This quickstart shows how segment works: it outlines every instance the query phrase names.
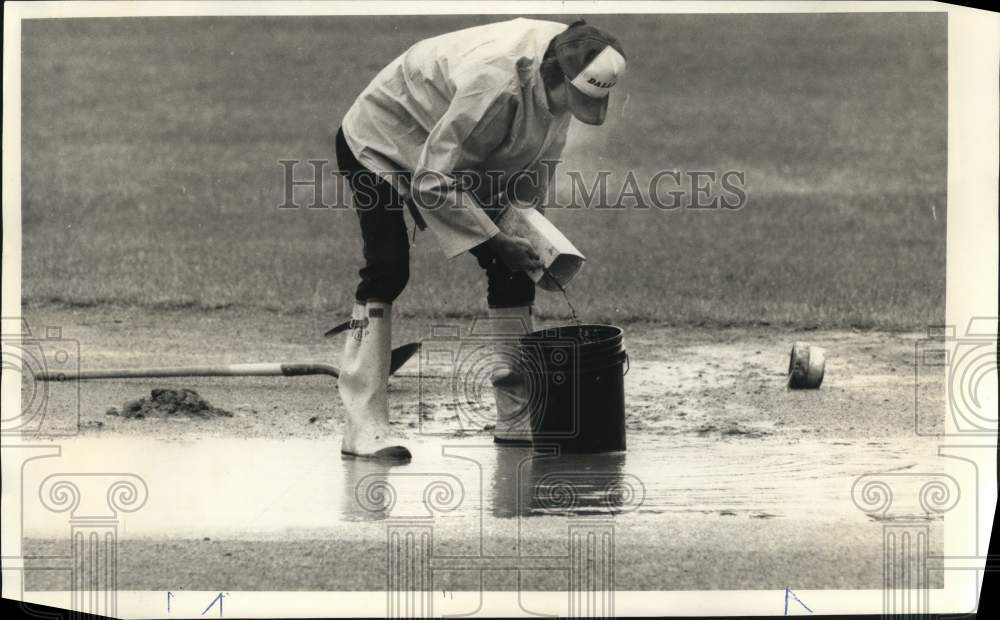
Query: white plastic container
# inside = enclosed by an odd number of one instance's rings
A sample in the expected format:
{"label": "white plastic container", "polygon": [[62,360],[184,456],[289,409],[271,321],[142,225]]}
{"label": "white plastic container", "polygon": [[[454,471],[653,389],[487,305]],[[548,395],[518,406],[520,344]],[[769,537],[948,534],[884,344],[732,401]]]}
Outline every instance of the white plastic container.
{"label": "white plastic container", "polygon": [[[508,234],[523,237],[530,241],[545,266],[545,270],[540,269],[526,272],[543,290],[556,291],[568,284],[580,269],[586,259],[576,247],[543,215],[534,208],[511,205],[505,209],[496,222],[501,231]],[[548,278],[546,271],[553,277]]]}

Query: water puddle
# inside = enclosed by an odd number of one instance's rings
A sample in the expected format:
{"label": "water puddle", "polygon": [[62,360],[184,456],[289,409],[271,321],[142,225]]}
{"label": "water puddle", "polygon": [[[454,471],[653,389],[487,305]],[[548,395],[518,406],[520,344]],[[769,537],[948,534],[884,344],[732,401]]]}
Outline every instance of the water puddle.
{"label": "water puddle", "polygon": [[[71,439],[62,443],[62,457],[38,460],[24,470],[24,489],[41,489],[40,493],[26,492],[23,504],[26,537],[63,537],[66,532],[67,515],[44,507],[39,496],[52,487],[42,482],[51,475],[67,476],[80,486],[91,480],[74,474],[84,472],[118,472],[137,475],[149,492],[142,510],[122,516],[122,532],[131,537],[242,536],[295,536],[295,532],[334,530],[349,536],[347,523],[407,519],[474,524],[497,520],[592,516],[629,520],[662,514],[715,515],[726,518],[867,520],[851,499],[851,485],[864,473],[917,468],[923,472],[942,471],[934,444],[887,441],[878,446],[842,442],[730,441],[713,439],[633,440],[628,452],[598,455],[556,455],[553,450],[495,446],[483,437],[460,439],[422,438],[410,444],[415,457],[409,465],[392,467],[383,464],[342,458],[336,440],[203,439],[190,441],[103,437]],[[80,487],[80,496],[103,491]]]}

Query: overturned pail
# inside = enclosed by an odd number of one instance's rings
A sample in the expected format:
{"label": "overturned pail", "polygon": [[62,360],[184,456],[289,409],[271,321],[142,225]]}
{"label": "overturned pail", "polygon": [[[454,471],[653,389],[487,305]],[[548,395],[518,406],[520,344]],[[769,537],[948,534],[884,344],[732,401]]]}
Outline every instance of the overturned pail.
{"label": "overturned pail", "polygon": [[822,383],[825,371],[825,350],[819,347],[809,345],[803,342],[795,342],[793,346],[790,357],[787,380],[788,387],[792,389],[818,389]]}
{"label": "overturned pail", "polygon": [[586,324],[554,328],[533,332],[521,338],[521,358],[529,386],[529,407],[533,444],[558,445],[562,453],[592,453],[626,450],[625,424],[624,375],[627,371],[627,356],[624,346],[622,329],[614,326]]}

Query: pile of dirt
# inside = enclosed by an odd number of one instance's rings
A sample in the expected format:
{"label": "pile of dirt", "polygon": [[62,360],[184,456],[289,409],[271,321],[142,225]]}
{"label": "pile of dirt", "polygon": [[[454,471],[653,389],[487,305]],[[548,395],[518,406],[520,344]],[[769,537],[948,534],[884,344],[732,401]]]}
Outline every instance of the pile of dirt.
{"label": "pile of dirt", "polygon": [[125,402],[120,410],[113,407],[107,411],[107,415],[117,416],[127,418],[199,418],[232,417],[233,413],[213,406],[201,397],[195,390],[187,389],[153,389],[149,397]]}

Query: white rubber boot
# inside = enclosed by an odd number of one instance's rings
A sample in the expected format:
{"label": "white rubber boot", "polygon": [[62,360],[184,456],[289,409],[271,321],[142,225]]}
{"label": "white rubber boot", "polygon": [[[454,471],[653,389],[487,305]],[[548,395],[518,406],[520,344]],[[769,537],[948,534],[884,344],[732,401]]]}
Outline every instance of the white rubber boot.
{"label": "white rubber boot", "polygon": [[526,444],[531,442],[529,399],[529,386],[517,360],[517,341],[519,337],[534,330],[532,311],[531,306],[510,308],[490,308],[488,324],[491,338],[495,341],[494,347],[499,363],[493,370],[491,376],[497,407],[497,416],[494,434],[494,442],[499,443]]}
{"label": "white rubber boot", "polygon": [[396,460],[410,460],[410,451],[394,441],[389,429],[387,387],[390,366],[391,338],[391,304],[369,301],[366,305],[355,304],[352,316],[352,326],[345,345],[338,383],[339,392],[346,411],[346,424],[341,450],[342,454],[353,457]]}

